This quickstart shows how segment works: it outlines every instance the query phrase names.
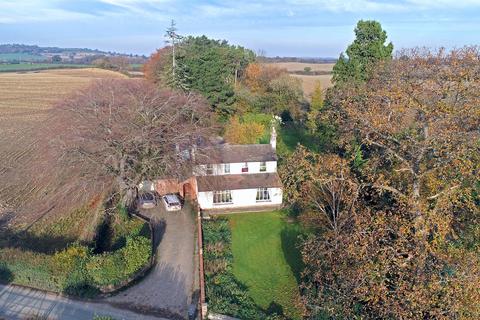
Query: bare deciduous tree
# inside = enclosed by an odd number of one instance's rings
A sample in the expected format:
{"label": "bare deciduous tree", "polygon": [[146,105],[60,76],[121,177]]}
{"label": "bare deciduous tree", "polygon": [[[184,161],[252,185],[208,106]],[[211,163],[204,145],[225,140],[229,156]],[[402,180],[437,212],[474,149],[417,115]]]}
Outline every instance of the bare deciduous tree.
{"label": "bare deciduous tree", "polygon": [[77,168],[91,179],[112,179],[121,192],[123,205],[130,207],[135,199],[138,184],[145,179],[151,179],[164,176],[177,176],[190,171],[191,157],[188,151],[193,145],[210,134],[212,129],[211,116],[203,99],[196,95],[179,93],[172,91],[162,91],[144,81],[132,80],[104,80],[96,83],[66,100],[54,109],[53,121],[58,124],[50,132],[57,136],[56,141],[61,150],[63,163]]}

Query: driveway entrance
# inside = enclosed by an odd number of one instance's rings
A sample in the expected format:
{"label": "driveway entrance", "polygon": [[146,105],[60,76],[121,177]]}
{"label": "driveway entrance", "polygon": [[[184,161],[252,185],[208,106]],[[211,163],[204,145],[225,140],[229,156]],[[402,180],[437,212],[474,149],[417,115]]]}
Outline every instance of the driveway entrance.
{"label": "driveway entrance", "polygon": [[193,215],[188,207],[176,212],[166,212],[161,202],[157,207],[144,212],[145,216],[150,216],[155,227],[155,241],[158,245],[156,255],[156,264],[145,278],[138,283],[114,296],[106,299],[112,304],[129,304],[131,308],[142,310],[149,310],[160,316],[171,319],[188,319],[188,312],[194,285],[194,234],[195,230]]}

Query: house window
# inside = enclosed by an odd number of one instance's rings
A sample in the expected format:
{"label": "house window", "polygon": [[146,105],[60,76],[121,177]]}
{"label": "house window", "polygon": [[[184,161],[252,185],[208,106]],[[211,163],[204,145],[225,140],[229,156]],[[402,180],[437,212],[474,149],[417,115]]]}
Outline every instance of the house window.
{"label": "house window", "polygon": [[216,204],[225,204],[232,203],[232,199],[231,192],[230,190],[226,190],[222,191],[214,191],[213,198],[213,203]]}
{"label": "house window", "polygon": [[266,172],[266,162],[260,162],[260,172]]}
{"label": "house window", "polygon": [[213,175],[213,165],[211,164],[207,164],[206,167],[206,174],[209,175]]}
{"label": "house window", "polygon": [[241,172],[243,173],[248,172],[248,164],[249,163],[245,162],[242,167],[242,168]]}
{"label": "house window", "polygon": [[224,173],[230,173],[230,164],[225,164],[223,165],[224,167]]}
{"label": "house window", "polygon": [[264,201],[270,201],[270,194],[268,188],[258,188],[257,191],[256,200],[257,202]]}

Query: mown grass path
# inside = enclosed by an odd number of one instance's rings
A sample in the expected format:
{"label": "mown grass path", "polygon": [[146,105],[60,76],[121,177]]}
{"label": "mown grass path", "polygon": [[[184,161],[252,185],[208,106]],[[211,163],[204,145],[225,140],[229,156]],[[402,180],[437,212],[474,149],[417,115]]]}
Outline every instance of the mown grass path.
{"label": "mown grass path", "polygon": [[299,306],[299,293],[298,284],[302,267],[300,254],[296,246],[300,228],[297,224],[286,222],[281,212],[275,211],[263,213],[248,213],[236,214],[229,216],[232,232],[232,248],[234,259],[233,272],[236,278],[247,286],[251,296],[259,306],[268,311],[281,311],[291,319],[301,319],[301,312]]}

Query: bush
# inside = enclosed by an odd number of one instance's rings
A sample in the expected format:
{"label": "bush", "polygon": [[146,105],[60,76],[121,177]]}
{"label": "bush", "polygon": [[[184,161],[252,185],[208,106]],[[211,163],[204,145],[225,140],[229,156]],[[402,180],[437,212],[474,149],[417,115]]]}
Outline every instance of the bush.
{"label": "bush", "polygon": [[55,266],[50,255],[24,250],[17,248],[2,248],[0,251],[0,260],[3,266],[4,270],[8,270],[11,274],[9,278],[13,283],[25,286],[35,287],[58,292],[62,291],[65,275],[55,272]]}
{"label": "bush", "polygon": [[94,284],[100,286],[117,285],[126,279],[125,262],[123,255],[120,251],[118,251],[111,253],[106,253],[93,256],[90,260],[86,265],[87,272],[91,277]]}
{"label": "bush", "polygon": [[208,244],[219,242],[223,242],[229,244],[231,241],[231,233],[228,220],[224,219],[214,219],[216,220],[207,221],[202,225],[203,236],[205,243]]}
{"label": "bush", "polygon": [[100,286],[117,285],[126,280],[148,263],[151,255],[151,244],[149,239],[141,236],[128,237],[126,246],[116,251],[93,256],[86,265],[87,270],[92,279],[94,284]]}
{"label": "bush", "polygon": [[62,291],[67,294],[81,296],[94,296],[98,291],[92,284],[91,278],[86,269],[86,263],[91,259],[92,253],[91,249],[85,246],[77,244],[73,244],[66,249],[55,254],[52,258],[55,270],[55,273],[64,274],[64,279],[62,283]]}
{"label": "bush", "polygon": [[127,238],[126,246],[122,250],[123,256],[125,261],[126,273],[130,275],[138,271],[145,266],[148,262],[151,256],[151,244],[150,239],[140,236],[136,236]]}

